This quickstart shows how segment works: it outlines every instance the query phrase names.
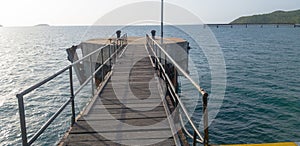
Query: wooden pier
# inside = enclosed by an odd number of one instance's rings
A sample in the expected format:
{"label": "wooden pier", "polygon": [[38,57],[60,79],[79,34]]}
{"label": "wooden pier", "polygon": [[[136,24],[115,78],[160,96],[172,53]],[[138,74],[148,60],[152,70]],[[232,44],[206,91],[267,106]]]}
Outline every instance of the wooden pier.
{"label": "wooden pier", "polygon": [[167,115],[169,109],[163,101],[165,96],[164,92],[161,88],[160,80],[156,74],[147,52],[145,45],[145,38],[137,40],[129,42],[128,46],[123,51],[121,55],[122,57],[118,59],[112,70],[111,76],[103,86],[98,88],[101,92],[96,95],[62,140],[59,145],[181,145],[179,143],[178,137],[173,135],[171,128],[172,123],[168,120]]}
{"label": "wooden pier", "polygon": [[[182,53],[174,51],[174,48],[178,47],[188,52],[188,42],[182,39],[176,38],[168,38],[168,40],[164,40],[164,48],[154,39],[146,35],[146,38],[138,37],[127,38],[127,34],[122,37],[114,39],[95,39],[87,41],[82,44],[67,49],[68,53],[68,58],[72,63],[42,81],[35,84],[16,95],[18,101],[22,141],[22,145],[27,146],[32,145],[47,128],[60,114],[70,104],[72,108],[71,113],[71,126],[59,143],[58,145],[64,146],[71,145],[138,145],[188,145],[187,138],[191,139],[194,146],[198,143],[208,146],[214,144],[209,144],[208,123],[208,113],[207,109],[208,101],[208,95],[185,71],[188,59]],[[24,96],[66,72],[69,71],[70,91],[70,98],[62,104],[40,129],[28,138],[25,116]],[[198,92],[202,95],[203,129],[204,136],[203,137],[189,115],[176,90],[177,75],[181,73],[185,77],[192,83]],[[75,97],[88,82],[92,83],[93,98],[79,115],[75,118]],[[296,146],[300,143],[286,142],[284,143],[254,144],[243,144],[246,146],[273,146],[277,145]],[[90,77],[84,76],[78,79],[81,85],[75,92],[73,88],[73,70],[75,70],[77,77],[84,75],[90,71]],[[186,118],[190,126],[189,131],[185,127],[185,123],[182,123],[182,115]],[[76,53],[78,48],[82,48],[83,57],[79,60]],[[101,80],[97,80],[97,74],[100,70],[102,73]],[[94,85],[98,86],[96,92],[94,92]],[[100,61],[101,65],[93,68]],[[244,145],[242,144],[235,144],[233,146]],[[107,71],[105,78],[103,73]],[[189,133],[192,129],[193,134]],[[95,59],[93,55],[97,55]],[[83,69],[89,67],[88,70]]]}

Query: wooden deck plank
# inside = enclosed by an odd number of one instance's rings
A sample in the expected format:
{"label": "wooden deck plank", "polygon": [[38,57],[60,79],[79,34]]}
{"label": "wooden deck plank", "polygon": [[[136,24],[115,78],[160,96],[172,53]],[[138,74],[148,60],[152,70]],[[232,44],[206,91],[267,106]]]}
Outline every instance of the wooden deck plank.
{"label": "wooden deck plank", "polygon": [[113,114],[109,115],[105,114],[100,114],[96,112],[91,112],[87,115],[77,120],[102,120],[111,119],[112,117],[116,119],[117,120],[125,119],[138,118],[145,118],[162,117],[167,117],[160,111],[146,111],[148,112],[143,112],[137,113],[139,112],[126,113],[125,115],[117,114]]}
{"label": "wooden deck plank", "polygon": [[136,111],[143,111],[151,109],[156,109],[158,110],[163,109],[163,106],[158,104],[158,107],[157,104],[148,105],[146,104],[143,105],[139,104],[126,104],[124,105],[101,105],[93,106],[93,110],[95,111],[100,110],[104,110],[106,109],[110,111],[123,109],[132,109]]}
{"label": "wooden deck plank", "polygon": [[[133,145],[142,145],[146,143],[155,143],[148,146],[171,146],[175,145],[174,142],[174,140],[170,139],[165,140],[165,139],[138,139],[134,140],[121,140],[125,143],[127,143]],[[72,146],[97,146],[101,145],[110,146],[125,146],[118,143],[106,140],[107,141],[97,140],[95,141],[82,141],[72,142],[74,141],[67,142],[67,144],[65,145]]]}
{"label": "wooden deck plank", "polygon": [[[158,131],[160,132],[154,131],[142,131],[136,132],[138,131],[132,132],[113,132],[115,131],[108,133],[97,133],[79,134],[73,134],[69,137],[70,139],[70,141],[88,141],[103,140],[107,140],[106,136],[107,137],[111,138],[109,139],[114,141],[123,140],[136,140],[143,139],[141,140],[152,139],[168,139],[170,135],[168,130],[165,131]],[[122,134],[121,136],[117,136],[120,134]]]}
{"label": "wooden deck plank", "polygon": [[148,104],[157,103],[161,101],[161,99],[157,98],[153,98],[145,100],[137,99],[138,98],[123,99],[119,99],[115,98],[111,99],[107,99],[107,97],[100,97],[103,98],[101,101],[95,101],[94,105],[100,104],[103,105],[117,104],[121,104],[127,102],[130,104]]}
{"label": "wooden deck plank", "polygon": [[[109,113],[113,114],[111,113],[121,113],[136,112],[140,111],[142,112],[146,110],[149,110],[149,108],[137,108],[133,109],[128,107],[123,107],[125,108],[112,108],[108,109],[110,108],[106,109],[110,112]],[[96,109],[91,109],[90,112],[97,112],[102,113],[107,112],[102,108],[94,108]],[[162,106],[158,106],[160,107],[151,108],[151,111],[160,111],[164,110],[164,107]]]}

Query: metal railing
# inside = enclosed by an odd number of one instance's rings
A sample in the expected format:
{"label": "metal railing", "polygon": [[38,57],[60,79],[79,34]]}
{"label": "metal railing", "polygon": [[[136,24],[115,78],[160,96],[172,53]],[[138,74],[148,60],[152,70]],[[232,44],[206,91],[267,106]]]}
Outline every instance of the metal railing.
{"label": "metal railing", "polygon": [[[187,134],[187,135],[193,139],[193,145],[196,145],[197,142],[203,143],[206,146],[208,146],[209,141],[208,134],[208,116],[207,105],[208,95],[205,91],[205,90],[200,87],[174,60],[153,38],[149,37],[149,35],[146,35],[146,42],[151,54],[154,58],[154,62],[156,69],[158,69],[163,78],[166,83],[167,88],[172,98],[173,102],[182,109],[183,115],[186,117],[194,132],[194,134],[193,135],[188,132],[185,127],[185,125],[182,121],[182,119],[181,114],[179,114],[181,122],[183,128],[182,128]],[[183,76],[189,80],[199,93],[201,93],[203,102],[203,115],[204,135],[204,139],[192,120],[189,116],[189,115],[186,108],[185,107],[176,91],[176,89],[166,71],[167,62],[168,63],[171,63],[176,69],[176,70],[180,72]],[[162,55],[164,55],[165,59],[162,59]],[[161,61],[165,61],[164,63]],[[167,61],[168,58],[168,62]]]}
{"label": "metal railing", "polygon": [[[72,110],[71,124],[72,126],[75,122],[75,103],[74,101],[75,97],[82,89],[85,86],[91,81],[92,83],[92,88],[94,88],[94,84],[93,79],[98,71],[99,72],[102,68],[102,77],[104,78],[103,68],[106,63],[110,63],[111,66],[113,58],[115,57],[115,61],[116,61],[118,52],[127,45],[127,34],[125,34],[121,37],[116,39],[116,41],[102,47],[92,52],[62,69],[56,73],[47,78],[40,82],[30,87],[18,94],[16,96],[18,100],[18,104],[20,120],[21,131],[22,141],[22,145],[26,146],[29,145],[33,144],[37,139],[47,128],[60,114],[71,102]],[[24,101],[24,96],[48,82],[54,79],[58,76],[62,74],[68,70],[69,71],[70,93],[70,98],[52,115],[32,137],[28,140],[27,133],[25,114]],[[102,59],[101,66],[100,66],[94,70],[96,71],[91,71],[91,76],[87,78],[85,82],[74,92],[73,85],[73,76],[72,69],[76,64],[81,63],[84,59],[89,59],[92,66],[92,57],[90,56],[100,53],[100,51],[102,55]],[[103,49],[105,49],[106,48],[110,49],[109,50],[109,56],[105,61],[103,58]],[[113,50],[113,52],[110,51]],[[93,93],[94,95],[94,90]]]}

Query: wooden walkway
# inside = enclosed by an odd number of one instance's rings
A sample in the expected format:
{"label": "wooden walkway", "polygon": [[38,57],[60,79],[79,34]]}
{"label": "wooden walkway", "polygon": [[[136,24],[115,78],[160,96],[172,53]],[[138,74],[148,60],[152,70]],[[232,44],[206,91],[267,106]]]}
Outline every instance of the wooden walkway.
{"label": "wooden walkway", "polygon": [[151,63],[144,45],[144,39],[137,42],[129,44],[121,58],[119,58],[113,69],[113,74],[102,91],[88,106],[88,107],[74,125],[69,132],[63,139],[60,144],[63,145],[143,145],[175,145],[175,141],[171,131],[170,124],[167,118],[166,110],[167,110],[162,101],[162,90],[158,87],[159,83],[159,80]]}

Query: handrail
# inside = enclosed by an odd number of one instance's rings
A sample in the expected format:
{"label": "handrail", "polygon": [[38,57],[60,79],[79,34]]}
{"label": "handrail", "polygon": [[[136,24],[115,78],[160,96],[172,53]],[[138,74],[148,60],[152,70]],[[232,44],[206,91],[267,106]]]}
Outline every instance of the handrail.
{"label": "handrail", "polygon": [[[188,131],[184,125],[184,124],[181,114],[179,114],[180,122],[181,125],[183,125],[182,128],[187,135],[191,138],[193,139],[194,136]],[[196,139],[197,142],[202,143],[204,142],[199,139]]]}
{"label": "handrail", "polygon": [[[196,141],[202,143],[204,143],[204,145],[208,145],[208,130],[207,101],[208,94],[205,91],[205,90],[198,85],[174,60],[158,43],[147,34],[146,35],[146,42],[150,49],[155,59],[155,65],[157,69],[158,67],[160,71],[163,75],[166,82],[167,82],[168,90],[172,92],[173,93],[172,95],[178,103],[178,104],[181,108],[185,116],[192,127],[194,131],[193,140],[193,144],[196,145]],[[172,82],[166,72],[161,62],[161,58],[157,57],[158,51],[157,53],[157,48],[158,48],[160,52],[159,51],[160,57],[162,52],[165,56],[166,56],[165,61],[167,57],[169,59],[171,64],[175,66],[175,68],[183,74],[193,85],[198,91],[198,92],[202,94],[203,102],[203,111],[204,131],[204,139],[189,116],[187,111],[181,100],[176,92],[175,88]],[[196,137],[197,135],[199,138],[198,140]],[[191,134],[188,133],[189,137]],[[154,48],[156,48],[155,52]]]}
{"label": "handrail", "polygon": [[[93,78],[100,69],[102,69],[106,63],[110,62],[110,64],[113,57],[117,57],[118,52],[126,45],[127,45],[127,34],[124,34],[121,38],[117,38],[117,43],[112,43],[108,45],[106,45],[92,52],[78,60],[74,62],[60,70],[56,73],[32,86],[24,90],[18,94],[16,96],[18,100],[18,106],[19,110],[20,122],[22,141],[22,145],[27,146],[33,144],[36,140],[48,127],[60,114],[71,102],[72,110],[72,115],[71,124],[72,126],[75,122],[75,106],[74,99],[75,97],[87,83],[91,80],[93,81]],[[35,133],[34,134],[28,142],[26,123],[25,117],[24,98],[25,95],[40,87],[46,83],[54,79],[58,76],[62,74],[67,71],[68,70],[69,70],[69,74],[70,90],[71,97],[48,119],[46,123],[44,123],[42,127]],[[92,65],[91,58],[91,56],[102,50],[106,47],[108,47],[109,45],[109,57],[104,61],[102,60],[102,65],[98,67],[95,71],[92,72],[90,77],[85,81],[85,84],[83,84],[79,87],[80,88],[74,92],[77,94],[74,94],[73,85],[73,80],[72,67],[84,60],[90,57],[90,61]],[[118,48],[114,50],[116,51],[111,54],[112,46]],[[102,58],[103,58],[103,52],[102,54]],[[93,83],[92,81],[92,85],[93,87]]]}
{"label": "handrail", "polygon": [[73,99],[71,98],[65,102],[58,110],[55,114],[51,116],[49,120],[43,125],[41,129],[36,132],[29,141],[28,144],[31,145],[44,131],[59,115],[71,101]]}
{"label": "handrail", "polygon": [[76,63],[77,64],[86,59],[89,57],[90,57],[96,53],[100,51],[106,47],[110,45],[106,45],[104,46],[103,46],[92,52],[86,55],[80,59],[76,61],[71,64],[73,67]]}
{"label": "handrail", "polygon": [[51,80],[55,78],[59,75],[66,71],[68,68],[69,70],[70,65],[67,66],[63,69],[62,69],[56,73],[52,75],[46,79],[45,79],[42,81],[34,85],[19,93],[20,97],[21,95],[23,96],[31,92],[37,88],[43,85]]}

